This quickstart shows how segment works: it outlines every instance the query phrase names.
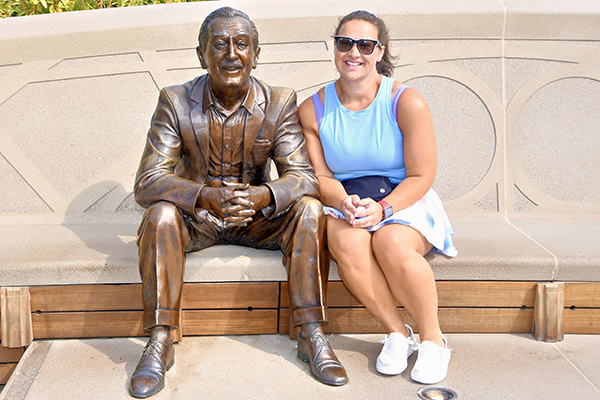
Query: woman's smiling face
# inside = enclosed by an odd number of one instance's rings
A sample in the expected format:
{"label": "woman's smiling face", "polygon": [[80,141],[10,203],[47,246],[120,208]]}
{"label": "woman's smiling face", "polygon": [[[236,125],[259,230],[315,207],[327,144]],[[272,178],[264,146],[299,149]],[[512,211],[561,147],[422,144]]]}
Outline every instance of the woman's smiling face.
{"label": "woman's smiling face", "polygon": [[[376,68],[376,64],[383,56],[385,49],[377,45],[371,55],[364,55],[358,51],[357,44],[354,44],[352,48],[347,52],[340,52],[334,45],[335,64],[341,76],[352,80],[367,76],[372,73],[377,73]],[[362,20],[352,20],[343,24],[336,36],[342,36],[349,37],[356,40],[361,39],[365,39],[378,40],[378,34],[377,27],[369,22]]]}

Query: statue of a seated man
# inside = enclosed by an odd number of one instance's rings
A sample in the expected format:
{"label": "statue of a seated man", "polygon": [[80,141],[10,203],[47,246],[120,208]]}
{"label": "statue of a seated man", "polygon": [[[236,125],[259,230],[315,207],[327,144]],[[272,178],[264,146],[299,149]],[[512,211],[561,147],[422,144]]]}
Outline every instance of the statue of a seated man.
{"label": "statue of a seated man", "polygon": [[[343,385],[349,379],[321,331],[321,323],[326,321],[325,288],[328,274],[329,258],[325,246],[325,218],[318,197],[318,181],[310,164],[297,114],[296,96],[293,90],[269,86],[251,76],[260,52],[256,27],[246,14],[227,6],[212,12],[201,25],[197,53],[201,65],[208,73],[184,84],[162,89],[151,123],[135,183],[135,199],[146,210],[138,232],[139,266],[143,284],[144,328],[151,331],[150,339],[131,378],[130,393],[136,397],[148,397],[162,389],[166,372],[174,363],[174,348],[168,332],[178,326],[186,252],[198,251],[213,245],[226,243],[268,249],[281,249],[289,283],[293,323],[301,328],[298,344],[298,357],[308,362],[316,379],[330,385]],[[274,160],[280,178],[268,181],[268,159]]]}

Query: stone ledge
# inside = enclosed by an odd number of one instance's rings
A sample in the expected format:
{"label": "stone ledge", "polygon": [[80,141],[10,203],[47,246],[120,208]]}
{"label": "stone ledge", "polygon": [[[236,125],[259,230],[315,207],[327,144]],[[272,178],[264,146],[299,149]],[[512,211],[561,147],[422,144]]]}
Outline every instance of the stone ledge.
{"label": "stone ledge", "polygon": [[[64,284],[137,283],[141,281],[138,273],[136,237],[137,224],[131,223],[99,224],[60,224],[4,226],[0,236],[3,250],[0,256],[0,280],[4,286],[55,285]],[[569,241],[579,242],[574,233],[588,232],[590,241],[600,228],[596,225],[570,224],[570,230],[560,229],[553,233],[551,223],[523,226],[523,230],[534,236],[541,231],[547,236],[539,239],[546,242],[544,248],[507,223],[490,221],[473,222],[457,221],[453,223],[455,231],[455,244],[459,251],[458,257],[451,259],[439,254],[430,254],[428,258],[438,280],[552,281],[558,279],[572,281],[600,281],[600,271],[595,267],[600,259],[600,255],[573,250]],[[185,282],[270,281],[287,281],[286,274],[281,262],[281,252],[254,249],[231,245],[211,247],[202,251],[187,254]],[[340,280],[335,263],[331,264],[330,280]],[[567,233],[564,238],[559,232]]]}

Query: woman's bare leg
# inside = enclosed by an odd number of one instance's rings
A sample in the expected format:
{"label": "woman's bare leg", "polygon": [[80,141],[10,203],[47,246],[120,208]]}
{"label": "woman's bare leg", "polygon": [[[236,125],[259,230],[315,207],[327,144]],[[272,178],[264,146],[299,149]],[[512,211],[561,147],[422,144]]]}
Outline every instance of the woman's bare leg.
{"label": "woman's bare leg", "polygon": [[388,333],[399,332],[407,337],[408,333],[397,309],[394,298],[384,274],[374,256],[371,244],[372,234],[364,229],[360,228],[352,228],[346,221],[328,216],[327,221],[328,245],[330,253],[338,265],[339,272],[346,286],[352,293],[384,326]]}
{"label": "woman's bare leg", "polygon": [[418,325],[420,341],[431,341],[444,348],[438,317],[438,298],[434,275],[432,270],[424,256],[432,247],[419,232],[410,227],[398,224],[390,224],[382,228],[373,234],[372,246],[374,255],[386,278],[387,283],[396,299],[407,309]]}

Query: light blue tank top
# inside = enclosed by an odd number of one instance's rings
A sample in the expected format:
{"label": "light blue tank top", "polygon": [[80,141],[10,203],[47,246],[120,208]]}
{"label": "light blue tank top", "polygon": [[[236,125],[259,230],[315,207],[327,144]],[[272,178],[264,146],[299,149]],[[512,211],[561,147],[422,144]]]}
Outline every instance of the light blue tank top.
{"label": "light blue tank top", "polygon": [[359,111],[351,111],[344,107],[339,100],[335,87],[335,82],[327,85],[325,89],[325,102],[322,112],[322,118],[319,108],[322,104],[317,94],[313,98],[319,124],[319,134],[328,168],[334,173],[335,178],[341,181],[362,176],[373,175],[388,176],[393,183],[398,183],[405,178],[405,168],[403,154],[403,135],[398,126],[396,118],[397,102],[406,86],[402,85],[394,95],[394,101],[391,100],[394,79],[383,76],[378,92],[374,100],[366,109]]}

